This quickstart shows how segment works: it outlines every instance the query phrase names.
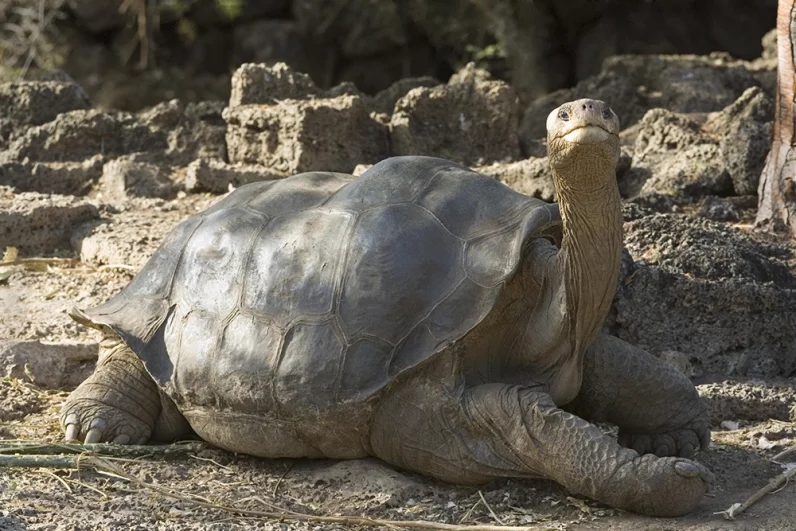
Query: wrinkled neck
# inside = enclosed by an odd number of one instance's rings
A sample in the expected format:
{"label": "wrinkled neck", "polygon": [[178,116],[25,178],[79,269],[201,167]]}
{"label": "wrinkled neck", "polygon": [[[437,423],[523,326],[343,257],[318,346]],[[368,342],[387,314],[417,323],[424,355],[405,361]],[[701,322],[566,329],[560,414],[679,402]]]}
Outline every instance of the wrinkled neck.
{"label": "wrinkled neck", "polygon": [[574,343],[574,353],[581,354],[592,342],[602,326],[615,294],[622,249],[622,229],[621,202],[615,176],[615,166],[602,160],[585,159],[562,170],[553,170],[563,224],[563,243],[558,255],[557,264],[566,302],[566,317]]}

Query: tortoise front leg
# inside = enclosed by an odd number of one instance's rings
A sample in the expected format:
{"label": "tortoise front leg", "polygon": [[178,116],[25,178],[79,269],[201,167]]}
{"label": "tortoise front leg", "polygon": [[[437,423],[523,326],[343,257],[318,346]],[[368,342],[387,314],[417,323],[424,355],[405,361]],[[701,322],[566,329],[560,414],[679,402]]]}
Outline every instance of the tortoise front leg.
{"label": "tortoise front leg", "polygon": [[102,341],[100,357],[94,373],[73,391],[62,406],[60,421],[66,440],[77,440],[87,443],[110,442],[121,444],[142,444],[152,440],[165,442],[189,437],[192,433],[188,424],[171,399],[161,392],[136,355],[117,337],[107,337]]}
{"label": "tortoise front leg", "polygon": [[708,412],[691,381],[678,370],[641,349],[610,335],[601,335],[585,353],[582,385],[578,397],[564,408],[590,421],[608,421],[619,426],[619,442],[641,454],[653,453],[659,456],[677,456],[690,457],[699,448],[706,449],[710,441],[710,433]]}
{"label": "tortoise front leg", "polygon": [[616,441],[588,422],[556,407],[549,395],[521,386],[501,384],[487,384],[468,389],[441,381],[410,379],[390,391],[374,417],[371,434],[371,446],[374,454],[395,465],[454,483],[482,483],[498,477],[545,477],[555,480],[571,490],[618,508],[654,516],[677,516],[690,512],[698,506],[712,481],[712,474],[700,464],[684,458],[645,456],[619,446]]}

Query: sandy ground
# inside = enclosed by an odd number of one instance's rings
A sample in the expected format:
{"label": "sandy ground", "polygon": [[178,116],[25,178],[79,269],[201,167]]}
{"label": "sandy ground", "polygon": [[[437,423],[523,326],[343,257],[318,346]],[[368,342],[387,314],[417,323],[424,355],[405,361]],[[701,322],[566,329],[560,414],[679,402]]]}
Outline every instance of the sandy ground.
{"label": "sandy ground", "polygon": [[[157,529],[338,529],[345,526],[327,523],[305,523],[261,517],[247,517],[174,499],[145,485],[152,485],[206,503],[263,511],[273,510],[273,506],[307,515],[342,515],[397,520],[423,520],[456,524],[506,524],[534,529],[699,530],[787,530],[796,528],[796,486],[789,485],[761,500],[732,522],[719,513],[748,497],[785,469],[769,458],[796,443],[796,425],[771,419],[763,422],[740,422],[736,430],[717,429],[711,449],[697,457],[717,475],[716,490],[693,515],[676,519],[647,518],[617,511],[571,494],[553,482],[540,480],[501,480],[478,488],[451,486],[391,468],[375,460],[341,462],[265,460],[209,449],[167,457],[154,455],[114,463],[142,482],[137,483],[89,470],[34,468],[5,468],[0,471],[0,530]],[[132,278],[126,269],[100,269],[79,265],[16,273],[0,289],[0,306],[16,308],[13,319],[3,318],[1,338],[50,342],[97,342],[95,333],[72,323],[66,312],[73,304],[90,305],[105,299]],[[58,442],[61,436],[57,423],[58,408],[68,394],[65,390],[43,388],[14,378],[0,379],[0,438]]]}

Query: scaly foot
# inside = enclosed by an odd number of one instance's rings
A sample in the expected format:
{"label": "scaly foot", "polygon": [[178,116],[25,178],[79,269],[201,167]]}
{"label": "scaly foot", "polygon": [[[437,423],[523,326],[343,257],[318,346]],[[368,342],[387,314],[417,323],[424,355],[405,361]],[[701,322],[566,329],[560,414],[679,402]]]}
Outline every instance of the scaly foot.
{"label": "scaly foot", "polygon": [[630,433],[620,428],[618,440],[621,445],[634,450],[641,455],[648,454],[654,454],[659,457],[677,456],[682,457],[692,457],[698,449],[706,450],[710,443],[711,432],[706,418],[700,418],[689,425],[663,433]]}
{"label": "scaly foot", "polygon": [[111,442],[122,444],[143,444],[149,440],[161,411],[161,402],[158,388],[137,356],[118,340],[103,352],[94,374],[73,391],[62,407],[60,422],[67,441],[81,441],[86,443]]}
{"label": "scaly foot", "polygon": [[688,459],[672,457],[661,458],[651,455],[645,455],[629,461],[620,467],[605,486],[603,495],[598,498],[616,507],[646,515],[668,517],[681,516],[694,510],[700,503],[715,481],[713,474],[701,464]]}

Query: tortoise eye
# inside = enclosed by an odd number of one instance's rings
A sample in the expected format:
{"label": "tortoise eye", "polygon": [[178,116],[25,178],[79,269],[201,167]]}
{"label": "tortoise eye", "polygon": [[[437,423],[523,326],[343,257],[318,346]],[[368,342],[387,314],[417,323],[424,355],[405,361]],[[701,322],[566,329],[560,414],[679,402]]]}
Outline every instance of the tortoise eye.
{"label": "tortoise eye", "polygon": [[603,110],[602,115],[604,119],[610,119],[612,114],[612,111],[610,107],[605,107]]}
{"label": "tortoise eye", "polygon": [[561,120],[566,121],[570,120],[569,119],[569,114],[566,110],[562,109],[558,112],[558,116]]}

